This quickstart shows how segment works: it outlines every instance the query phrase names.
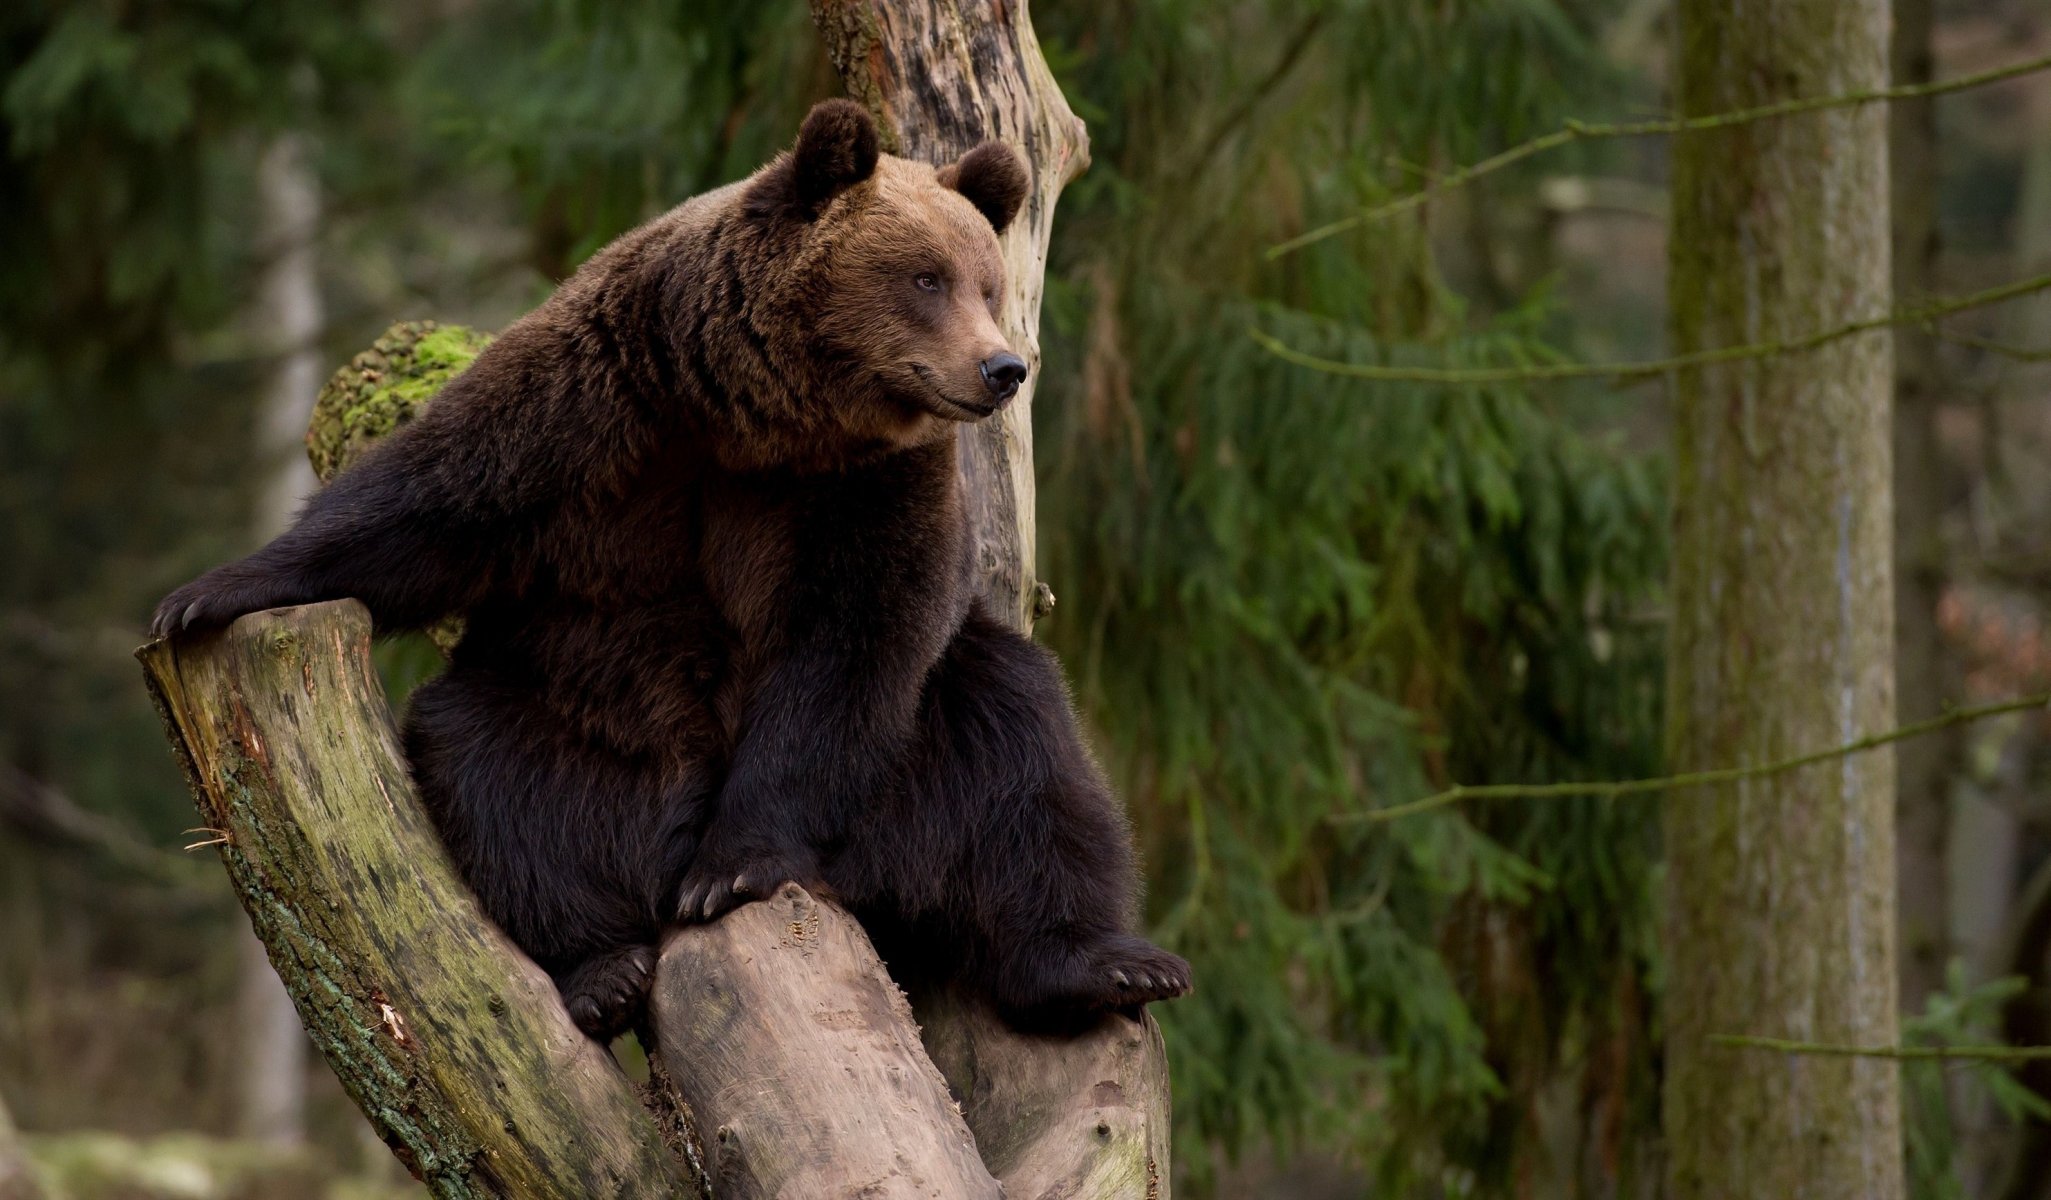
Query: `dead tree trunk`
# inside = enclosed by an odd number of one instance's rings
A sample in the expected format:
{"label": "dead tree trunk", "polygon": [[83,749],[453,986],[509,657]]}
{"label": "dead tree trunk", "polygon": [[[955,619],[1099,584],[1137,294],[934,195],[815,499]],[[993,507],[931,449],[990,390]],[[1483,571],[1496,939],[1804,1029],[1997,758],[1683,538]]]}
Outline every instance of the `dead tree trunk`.
{"label": "dead tree trunk", "polygon": [[[1022,150],[1033,175],[1025,206],[1002,238],[1008,285],[1002,320],[1008,340],[1033,369],[1025,389],[999,417],[961,430],[961,456],[985,589],[1025,632],[1052,608],[1054,593],[1035,577],[1035,525],[1031,411],[1040,361],[1039,320],[1054,213],[1061,191],[1090,164],[1087,130],[1067,104],[1039,48],[1024,0],[812,0],[813,16],[848,92],[873,111],[891,152],[936,163],[951,160],[985,139],[998,138]],[[1022,1038],[989,1013],[958,997],[915,997],[929,1049],[961,1100],[984,1157],[1013,1198],[1167,1196],[1170,1081],[1160,1035],[1150,1016],[1140,1023],[1114,1017],[1080,1039]]]}
{"label": "dead tree trunk", "polygon": [[[439,1196],[967,1197],[1156,1199],[1167,1195],[1168,1088],[1162,1042],[1153,1024],[1115,1017],[1077,1038],[1021,1037],[974,1002],[948,994],[925,1001],[926,1039],[853,919],[794,887],[710,925],[677,931],[664,951],[651,1011],[653,1123],[603,1055],[571,1027],[548,981],[489,925],[454,875],[411,790],[369,662],[367,614],[350,602],[253,614],[216,636],[147,647],[139,655],[239,893],[310,1030],[372,1123]],[[1006,319],[1017,350],[1036,364],[1039,299],[1055,197],[1087,159],[1082,130],[1054,86],[1020,5],[918,5],[823,3],[814,11],[856,94],[878,109],[896,151],[940,161],[991,135],[1023,148],[1036,178],[1025,216],[1004,239],[1011,280]],[[405,420],[484,345],[480,335],[425,323],[396,327],[324,388],[307,443],[324,478]],[[1029,392],[1000,420],[964,433],[964,469],[987,589],[1027,628],[1052,598],[1033,579]]]}
{"label": "dead tree trunk", "polygon": [[662,1196],[681,1194],[686,1176],[618,1070],[570,1021],[551,982],[485,918],[449,863],[412,789],[369,652],[371,622],[362,605],[349,601],[248,615],[220,634],[151,644],[138,653],[210,836],[309,1033],[382,1138],[441,1197]]}

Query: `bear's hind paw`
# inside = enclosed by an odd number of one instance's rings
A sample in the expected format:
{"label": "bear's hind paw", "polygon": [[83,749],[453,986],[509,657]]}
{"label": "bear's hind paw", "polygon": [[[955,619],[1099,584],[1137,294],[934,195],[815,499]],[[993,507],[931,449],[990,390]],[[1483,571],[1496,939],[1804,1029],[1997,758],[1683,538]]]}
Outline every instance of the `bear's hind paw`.
{"label": "bear's hind paw", "polygon": [[643,1013],[656,959],[654,947],[642,945],[607,952],[586,960],[564,977],[559,989],[569,1014],[582,1032],[602,1042],[609,1042],[634,1024]]}
{"label": "bear's hind paw", "polygon": [[1092,1007],[1109,1009],[1130,1007],[1172,999],[1188,994],[1193,986],[1190,965],[1179,956],[1137,938],[1119,938],[1099,949],[1092,956],[1092,969],[1101,989],[1093,999]]}

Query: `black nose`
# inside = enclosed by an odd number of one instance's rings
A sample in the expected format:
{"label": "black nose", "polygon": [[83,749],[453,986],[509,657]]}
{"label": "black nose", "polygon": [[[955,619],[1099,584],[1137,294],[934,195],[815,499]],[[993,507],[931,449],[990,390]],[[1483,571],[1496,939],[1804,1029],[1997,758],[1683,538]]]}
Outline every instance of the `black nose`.
{"label": "black nose", "polygon": [[1022,359],[1012,353],[1004,352],[983,361],[980,365],[981,376],[988,390],[999,399],[1008,399],[1016,393],[1027,375],[1028,369]]}

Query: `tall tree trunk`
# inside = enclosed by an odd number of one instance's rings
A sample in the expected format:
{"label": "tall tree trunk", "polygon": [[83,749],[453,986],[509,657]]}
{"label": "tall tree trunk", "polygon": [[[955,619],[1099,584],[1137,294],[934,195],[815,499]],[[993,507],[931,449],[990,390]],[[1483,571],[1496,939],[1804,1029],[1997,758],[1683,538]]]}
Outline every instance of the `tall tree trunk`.
{"label": "tall tree trunk", "polygon": [[1024,208],[1001,239],[1007,270],[1007,294],[1000,319],[1008,340],[1033,370],[1015,400],[997,417],[962,429],[962,456],[977,540],[978,566],[985,591],[1026,631],[1052,602],[1033,574],[1036,527],[1031,411],[1038,376],[1040,307],[1056,202],[1063,188],[1090,164],[1086,127],[1070,109],[1042,56],[1023,0],[939,0],[811,0],[814,17],[848,92],[877,116],[888,151],[934,163],[949,161],[987,138],[1005,140],[1022,151],[1032,177]]}
{"label": "tall tree trunk", "polygon": [[[1713,1033],[1754,1033],[1833,1042],[1890,1043],[1895,1040],[1894,760],[1884,752],[1831,761],[1784,776],[1676,793],[1666,810],[1669,944],[1665,1102],[1672,1194],[1679,1200],[1764,1196],[1890,1200],[1902,1194],[1896,1065],[1885,1061],[1772,1055],[1710,1044]],[[1670,768],[1679,771],[1766,761],[1889,728],[1894,711],[1890,430],[1891,340],[1879,332],[1815,351],[1678,372],[1673,607],[1668,704]],[[1873,106],[1690,134],[1676,145],[1670,295],[1676,352],[1794,337],[1888,309],[1890,294],[1886,115]],[[1677,106],[1689,115],[1884,86],[1889,18],[1885,0],[1790,0],[1758,9],[1721,0],[1680,0]]]}
{"label": "tall tree trunk", "polygon": [[[1901,721],[1924,720],[1960,698],[1960,672],[1940,639],[1935,613],[1948,572],[1940,526],[1948,490],[1936,424],[1943,393],[1936,337],[1926,328],[1905,325],[1895,333],[1896,399],[1893,428],[1896,569],[1896,663]],[[1950,952],[1946,853],[1952,783],[1964,739],[1955,729],[1902,743],[1897,749],[1900,1000],[1904,1012],[1920,1012],[1927,997],[1942,988]],[[1927,98],[1890,105],[1894,230],[1894,292],[1898,306],[1926,302],[1933,293],[1938,239],[1936,208],[1939,177],[1934,105]],[[1927,84],[1933,77],[1933,0],[1896,0],[1892,75],[1895,85]]]}
{"label": "tall tree trunk", "polygon": [[[320,206],[318,184],[308,160],[307,140],[301,133],[285,133],[267,145],[258,170],[259,204],[264,219],[258,243],[266,263],[259,283],[256,319],[262,323],[261,341],[277,357],[258,412],[256,453],[265,472],[254,510],[253,542],[261,544],[286,529],[300,502],[317,483],[304,453],[304,434],[323,373],[318,339],[325,318],[315,258]],[[250,932],[239,939],[240,975],[237,999],[239,1045],[236,1064],[235,1125],[239,1135],[274,1144],[297,1144],[305,1139],[307,1041],[290,996],[272,967],[261,942]]]}

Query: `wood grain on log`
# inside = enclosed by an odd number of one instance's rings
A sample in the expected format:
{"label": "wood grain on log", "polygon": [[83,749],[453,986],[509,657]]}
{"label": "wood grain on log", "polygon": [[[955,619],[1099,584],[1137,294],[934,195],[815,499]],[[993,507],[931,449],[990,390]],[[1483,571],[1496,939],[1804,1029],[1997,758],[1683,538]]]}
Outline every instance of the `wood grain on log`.
{"label": "wood grain on log", "polygon": [[371,619],[360,603],[345,601],[251,614],[219,634],[152,643],[138,653],[206,826],[194,840],[218,839],[222,860],[309,1033],[377,1131],[434,1194],[445,1197],[668,1196],[682,1193],[687,1170],[665,1145],[618,1068],[569,1021],[551,981],[487,921],[450,864],[412,787],[370,657]]}
{"label": "wood grain on log", "polygon": [[959,1098],[985,1164],[1003,1183],[1009,1200],[1064,1200],[1068,1198],[1157,1200],[1168,1195],[1170,1107],[1164,1045],[1154,1021],[1111,1016],[1081,1036],[1037,1036],[1018,1033],[980,1005],[953,992],[914,1000],[927,1050]]}
{"label": "wood grain on log", "polygon": [[789,883],[769,900],[745,906],[710,925],[678,929],[664,949],[651,1017],[657,1051],[673,1084],[696,1117],[715,1194],[722,1200],[836,1200],[841,1197],[995,1200],[1004,1194],[978,1157],[976,1145],[941,1077],[921,1048],[910,1009],[854,918]]}

